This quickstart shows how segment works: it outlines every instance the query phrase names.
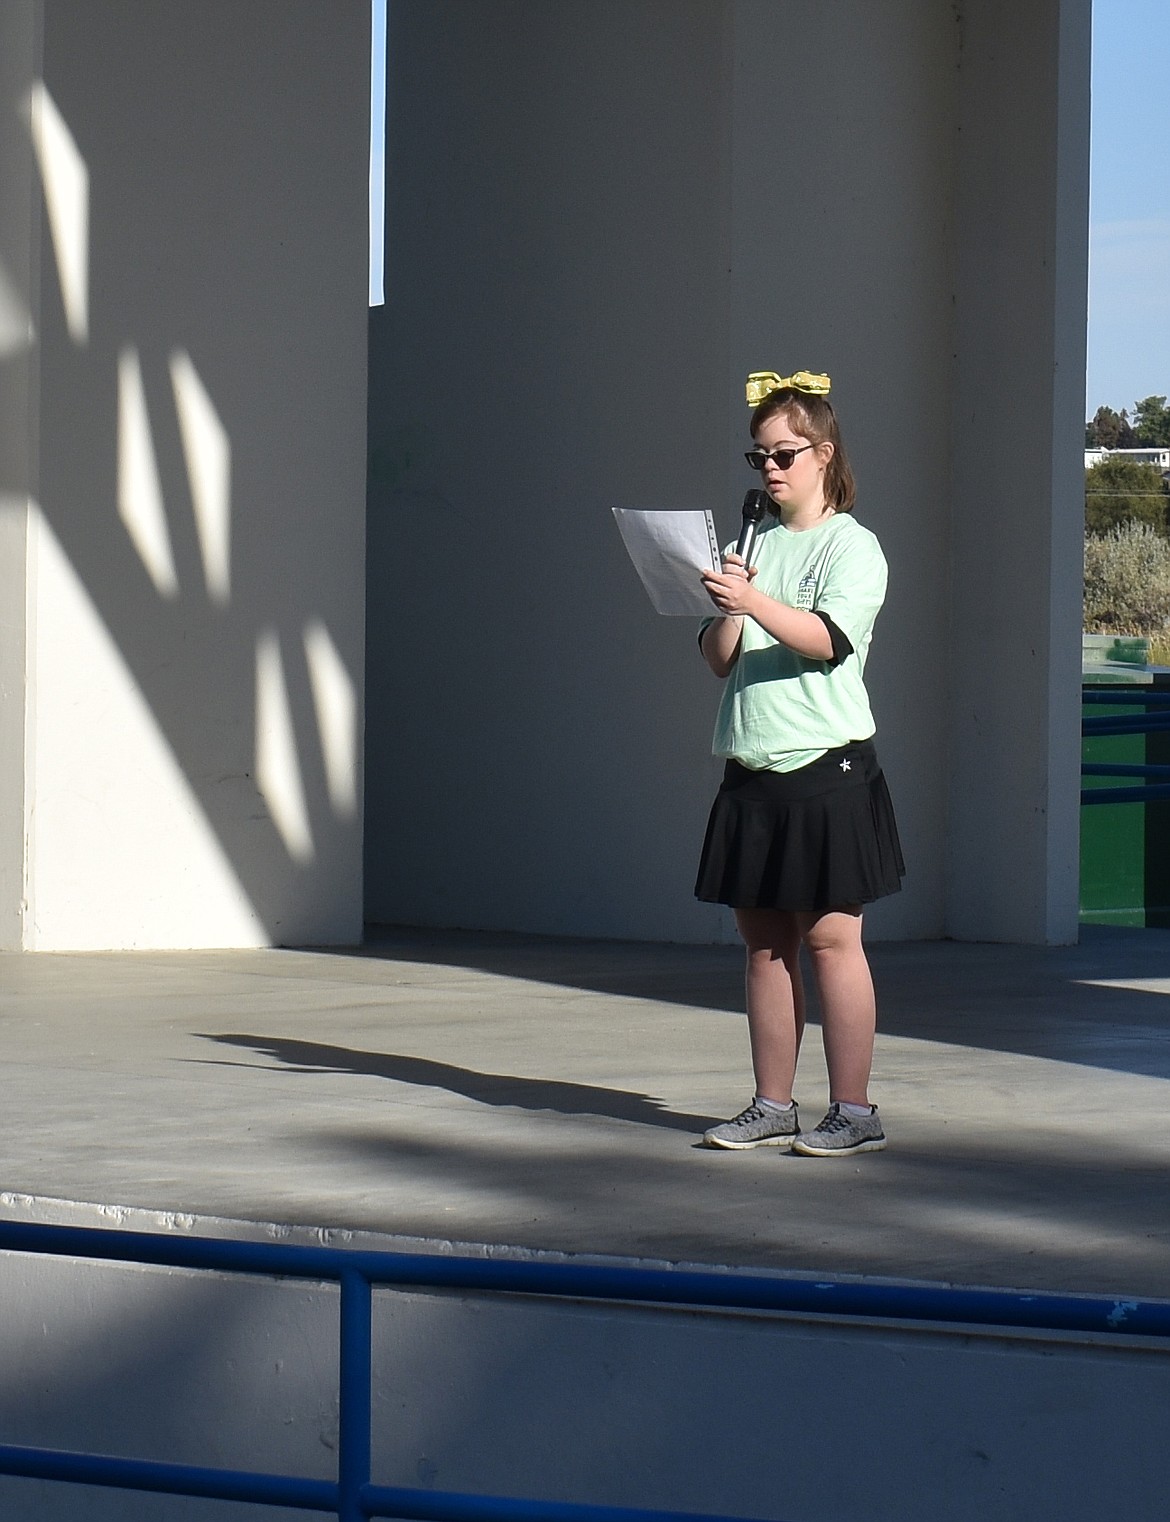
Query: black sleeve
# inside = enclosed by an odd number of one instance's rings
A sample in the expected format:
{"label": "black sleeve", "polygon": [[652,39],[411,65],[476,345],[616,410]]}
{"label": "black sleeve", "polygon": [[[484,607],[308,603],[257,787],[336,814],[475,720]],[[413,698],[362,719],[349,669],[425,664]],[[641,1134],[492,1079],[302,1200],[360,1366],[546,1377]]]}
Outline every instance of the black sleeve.
{"label": "black sleeve", "polygon": [[828,664],[832,666],[838,665],[854,652],[854,648],[847,636],[827,614],[813,609],[815,616],[821,619],[829,633],[832,645],[833,656]]}

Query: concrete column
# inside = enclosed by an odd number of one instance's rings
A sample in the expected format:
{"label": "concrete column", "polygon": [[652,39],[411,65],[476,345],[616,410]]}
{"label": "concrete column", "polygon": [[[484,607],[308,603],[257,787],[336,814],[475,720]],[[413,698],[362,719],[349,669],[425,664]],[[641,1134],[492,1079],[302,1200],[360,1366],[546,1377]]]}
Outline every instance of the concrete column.
{"label": "concrete column", "polygon": [[932,938],[944,931],[946,693],[947,531],[953,355],[952,258],[956,28],[951,9],[914,0],[836,7],[832,19],[821,4],[739,0],[735,10],[731,170],[731,363],[725,387],[733,402],[726,497],[748,485],[739,452],[746,446],[745,374],[756,369],[827,371],[845,443],[858,481],[857,520],[878,535],[890,566],[889,590],[875,630],[865,676],[877,725],[876,744],[890,783],[909,869],[903,891],[867,911],[869,934],[884,938]]}
{"label": "concrete column", "polygon": [[[609,506],[711,507],[729,539],[747,486],[744,378],[751,368],[829,369],[863,489],[857,513],[885,542],[893,578],[869,667],[882,743],[913,869],[904,894],[873,910],[878,935],[943,933],[946,559],[952,323],[950,243],[957,35],[951,11],[914,0],[824,8],[810,0],[599,4],[583,9],[528,3],[482,6],[402,0],[391,8],[387,307],[371,326],[369,918],[691,941],[733,935],[727,914],[691,900],[695,861],[719,770],[708,756],[718,687],[696,655],[693,625],[653,615],[610,523]],[[437,540],[440,576],[418,575],[419,548]]]}
{"label": "concrete column", "polygon": [[1079,704],[1083,501],[1081,485],[1087,257],[1090,39],[1090,0],[981,0],[961,7],[956,225],[956,343],[948,681],[950,697],[949,804],[946,932],[958,938],[1062,944],[1077,936],[1079,808]]}
{"label": "concrete column", "polygon": [[[369,10],[366,1],[262,0],[243,8],[231,1],[133,0],[114,6],[44,0],[42,50],[20,126],[36,167],[30,293],[39,344],[4,411],[15,449],[31,460],[37,502],[27,525],[25,566],[12,557],[5,575],[26,605],[24,920],[19,943],[32,949],[352,942],[361,937],[362,734]],[[2,854],[13,877],[12,810]],[[3,744],[15,756],[16,720],[7,718]],[[5,34],[25,8],[5,6]]]}
{"label": "concrete column", "polygon": [[19,949],[24,943],[26,912],[26,848],[29,797],[27,788],[29,609],[26,593],[29,501],[35,490],[36,359],[34,313],[37,303],[36,221],[33,216],[34,173],[32,143],[26,128],[27,103],[39,56],[41,13],[40,0],[14,0],[0,9],[0,949]]}
{"label": "concrete column", "polygon": [[368,916],[375,920],[605,936],[712,941],[731,933],[727,914],[691,898],[697,851],[719,771],[708,754],[717,687],[697,656],[693,623],[656,617],[627,561],[609,510],[613,506],[714,507],[728,536],[743,493],[729,497],[728,204],[729,7],[704,0],[600,0],[587,6],[399,0],[390,7],[386,307],[372,315],[370,396]]}

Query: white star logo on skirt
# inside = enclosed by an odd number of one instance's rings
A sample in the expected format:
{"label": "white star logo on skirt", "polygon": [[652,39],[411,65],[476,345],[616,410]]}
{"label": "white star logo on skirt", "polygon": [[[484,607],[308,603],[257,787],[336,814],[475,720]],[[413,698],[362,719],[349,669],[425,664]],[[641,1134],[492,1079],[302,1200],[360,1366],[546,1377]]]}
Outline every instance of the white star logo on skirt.
{"label": "white star logo on skirt", "polygon": [[847,759],[843,759],[840,763],[840,769],[844,772],[848,772],[851,768],[851,762]]}

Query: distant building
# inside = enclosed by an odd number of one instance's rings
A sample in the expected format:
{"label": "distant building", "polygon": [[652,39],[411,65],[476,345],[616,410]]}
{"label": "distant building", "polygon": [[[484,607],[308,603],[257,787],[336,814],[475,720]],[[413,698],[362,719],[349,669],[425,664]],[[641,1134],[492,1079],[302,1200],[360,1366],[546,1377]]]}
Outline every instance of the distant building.
{"label": "distant building", "polygon": [[1140,448],[1108,449],[1101,447],[1085,448],[1084,454],[1085,468],[1087,469],[1108,457],[1118,456],[1140,463],[1147,463],[1153,465],[1163,473],[1170,471],[1170,448]]}

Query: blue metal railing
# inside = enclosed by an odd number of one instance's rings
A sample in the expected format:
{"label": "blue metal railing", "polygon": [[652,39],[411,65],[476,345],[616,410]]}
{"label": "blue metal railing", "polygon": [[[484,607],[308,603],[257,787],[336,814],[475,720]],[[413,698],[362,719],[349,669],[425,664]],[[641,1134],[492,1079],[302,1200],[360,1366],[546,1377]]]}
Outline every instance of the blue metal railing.
{"label": "blue metal railing", "polygon": [[347,1522],[376,1518],[422,1519],[426,1522],[743,1522],[732,1518],[378,1486],[371,1482],[371,1381],[372,1285],[376,1285],[738,1310],[768,1311],[881,1321],[1100,1334],[1170,1340],[1170,1302],[946,1287],[882,1285],[764,1275],[443,1257],[198,1238],[181,1239],[116,1230],[0,1222],[0,1250],[94,1260],[340,1283],[339,1452],[336,1482],[0,1444],[0,1474],[328,1512]]}
{"label": "blue metal railing", "polygon": [[[1082,737],[1090,738],[1170,732],[1170,692],[1137,688],[1128,686],[1123,689],[1082,691],[1082,704],[1087,705],[1108,705],[1114,707],[1144,705],[1144,713],[1127,715],[1082,715]],[[1170,766],[1129,763],[1081,763],[1081,777],[1137,777],[1148,779],[1142,786],[1107,788],[1098,787],[1082,788],[1081,804],[1170,801],[1170,781],[1161,782],[1153,779],[1170,778]]]}

